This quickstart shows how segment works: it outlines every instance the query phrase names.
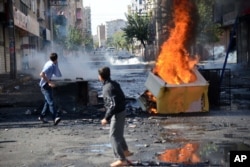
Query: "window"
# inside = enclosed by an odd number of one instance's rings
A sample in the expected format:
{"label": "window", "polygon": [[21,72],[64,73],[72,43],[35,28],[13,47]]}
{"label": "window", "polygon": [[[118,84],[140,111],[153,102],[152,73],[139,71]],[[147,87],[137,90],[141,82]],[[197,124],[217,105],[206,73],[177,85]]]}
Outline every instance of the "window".
{"label": "window", "polygon": [[28,7],[22,2],[20,2],[20,11],[26,15],[27,17],[28,11]]}

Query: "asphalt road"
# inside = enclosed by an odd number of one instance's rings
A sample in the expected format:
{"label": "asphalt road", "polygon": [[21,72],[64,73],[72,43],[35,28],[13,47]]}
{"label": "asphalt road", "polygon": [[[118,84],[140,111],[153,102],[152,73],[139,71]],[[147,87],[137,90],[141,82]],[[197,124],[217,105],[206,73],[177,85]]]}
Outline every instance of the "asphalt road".
{"label": "asphalt road", "polygon": [[[129,104],[127,108],[127,115],[125,132],[125,136],[130,149],[135,154],[128,158],[132,163],[133,166],[223,166],[229,166],[229,160],[230,151],[235,150],[241,151],[245,150],[250,151],[250,113],[248,108],[244,107],[247,101],[227,106],[221,106],[217,108],[210,108],[210,111],[206,113],[191,113],[171,115],[153,115],[148,113],[142,112],[134,99],[146,89],[143,85],[147,75],[147,71],[142,70],[138,73],[137,71],[120,73],[121,69],[114,72],[114,79],[120,82],[128,97]],[[37,120],[41,103],[42,97],[36,84],[37,80],[28,79],[24,82],[9,88],[8,91],[1,94],[0,123],[0,166],[3,167],[9,166],[24,167],[91,167],[97,166],[101,167],[108,166],[114,160],[108,137],[108,132],[109,126],[102,127],[99,121],[103,118],[102,104],[94,105],[82,106],[76,109],[69,110],[61,109],[62,122],[57,126],[53,126],[49,116],[50,123],[43,124]],[[94,88],[99,93],[101,89],[101,84],[96,80],[92,80],[90,88]]]}

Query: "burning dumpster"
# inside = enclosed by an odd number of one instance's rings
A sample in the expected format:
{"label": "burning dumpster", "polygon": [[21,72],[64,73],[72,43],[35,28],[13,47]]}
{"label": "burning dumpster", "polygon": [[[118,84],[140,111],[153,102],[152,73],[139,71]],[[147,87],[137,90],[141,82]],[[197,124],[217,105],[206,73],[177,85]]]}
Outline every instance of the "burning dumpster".
{"label": "burning dumpster", "polygon": [[[209,84],[197,70],[193,70],[197,77],[196,81],[191,83],[183,84],[175,85],[177,84],[168,84],[159,77],[151,72],[150,72],[146,81],[145,86],[147,87],[148,91],[144,92],[148,95],[144,95],[139,98],[139,102],[141,106],[144,110],[148,110],[151,112],[161,114],[168,114],[188,112],[205,112],[209,111],[209,106],[207,92],[208,94],[208,88]],[[149,92],[151,93],[151,98],[149,98]]]}
{"label": "burning dumpster", "polygon": [[193,112],[206,112],[209,108],[207,92],[208,92],[208,83],[198,71],[195,67],[199,60],[199,56],[195,55],[191,56],[189,53],[192,47],[192,41],[195,41],[196,15],[198,14],[196,6],[194,2],[190,0],[173,0],[173,23],[169,29],[169,34],[167,40],[162,45],[153,70],[148,77],[145,84],[148,90],[139,98],[139,102],[144,110],[148,110],[149,112],[160,113],[170,113]]}

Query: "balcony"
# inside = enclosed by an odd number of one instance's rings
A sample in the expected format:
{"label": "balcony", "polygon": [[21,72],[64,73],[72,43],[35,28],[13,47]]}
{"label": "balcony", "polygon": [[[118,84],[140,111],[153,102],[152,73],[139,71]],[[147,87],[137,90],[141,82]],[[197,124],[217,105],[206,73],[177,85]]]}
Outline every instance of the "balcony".
{"label": "balcony", "polygon": [[76,13],[76,19],[78,20],[82,20],[83,18],[82,9],[81,8],[77,8]]}
{"label": "balcony", "polygon": [[38,9],[37,10],[37,19],[38,21],[42,21],[45,20],[45,12]]}

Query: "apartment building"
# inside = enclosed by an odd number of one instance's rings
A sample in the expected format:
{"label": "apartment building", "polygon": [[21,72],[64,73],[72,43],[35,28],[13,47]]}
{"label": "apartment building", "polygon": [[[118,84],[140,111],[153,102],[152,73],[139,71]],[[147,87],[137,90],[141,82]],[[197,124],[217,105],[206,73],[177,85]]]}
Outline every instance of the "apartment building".
{"label": "apartment building", "polygon": [[[17,72],[23,70],[23,62],[25,57],[31,58],[39,52],[48,55],[53,50],[52,46],[54,46],[54,27],[56,26],[62,28],[61,35],[67,35],[67,28],[70,26],[74,27],[82,31],[86,36],[86,33],[91,34],[91,29],[90,14],[86,16],[85,7],[84,9],[82,0],[0,0],[0,73],[10,73],[14,79]],[[89,20],[85,23],[85,18]],[[29,68],[33,68],[31,63]]]}
{"label": "apartment building", "polygon": [[[22,70],[22,60],[25,54],[31,56],[35,50],[39,49],[43,43],[42,43],[40,38],[43,38],[44,32],[46,37],[46,31],[48,34],[50,33],[49,22],[45,22],[46,17],[44,9],[45,9],[48,3],[46,1],[18,0],[6,1],[8,0],[1,0],[0,5],[2,9],[1,16],[2,14],[0,25],[1,23],[0,30],[1,41],[0,52],[0,73],[11,72],[14,76],[17,70]],[[49,34],[47,39],[50,40]],[[41,21],[41,26],[39,25]],[[43,29],[39,29],[43,27]]]}
{"label": "apartment building", "polygon": [[89,7],[84,7],[84,14],[83,12],[84,22],[83,27],[86,35],[89,36],[93,35],[92,34],[91,25],[91,8]]}
{"label": "apartment building", "polygon": [[115,20],[107,21],[106,23],[105,30],[105,34],[106,40],[114,35],[114,33],[118,32],[116,31],[122,31],[120,30],[126,26],[126,21],[122,19],[117,19]]}
{"label": "apartment building", "polygon": [[151,8],[152,8],[151,3],[153,4],[154,3],[153,0],[131,0],[131,5],[130,14],[133,14],[146,15],[149,13]]}
{"label": "apartment building", "polygon": [[105,46],[106,41],[105,34],[105,25],[101,24],[103,25],[99,25],[97,28],[97,32],[98,46],[99,47]]}

